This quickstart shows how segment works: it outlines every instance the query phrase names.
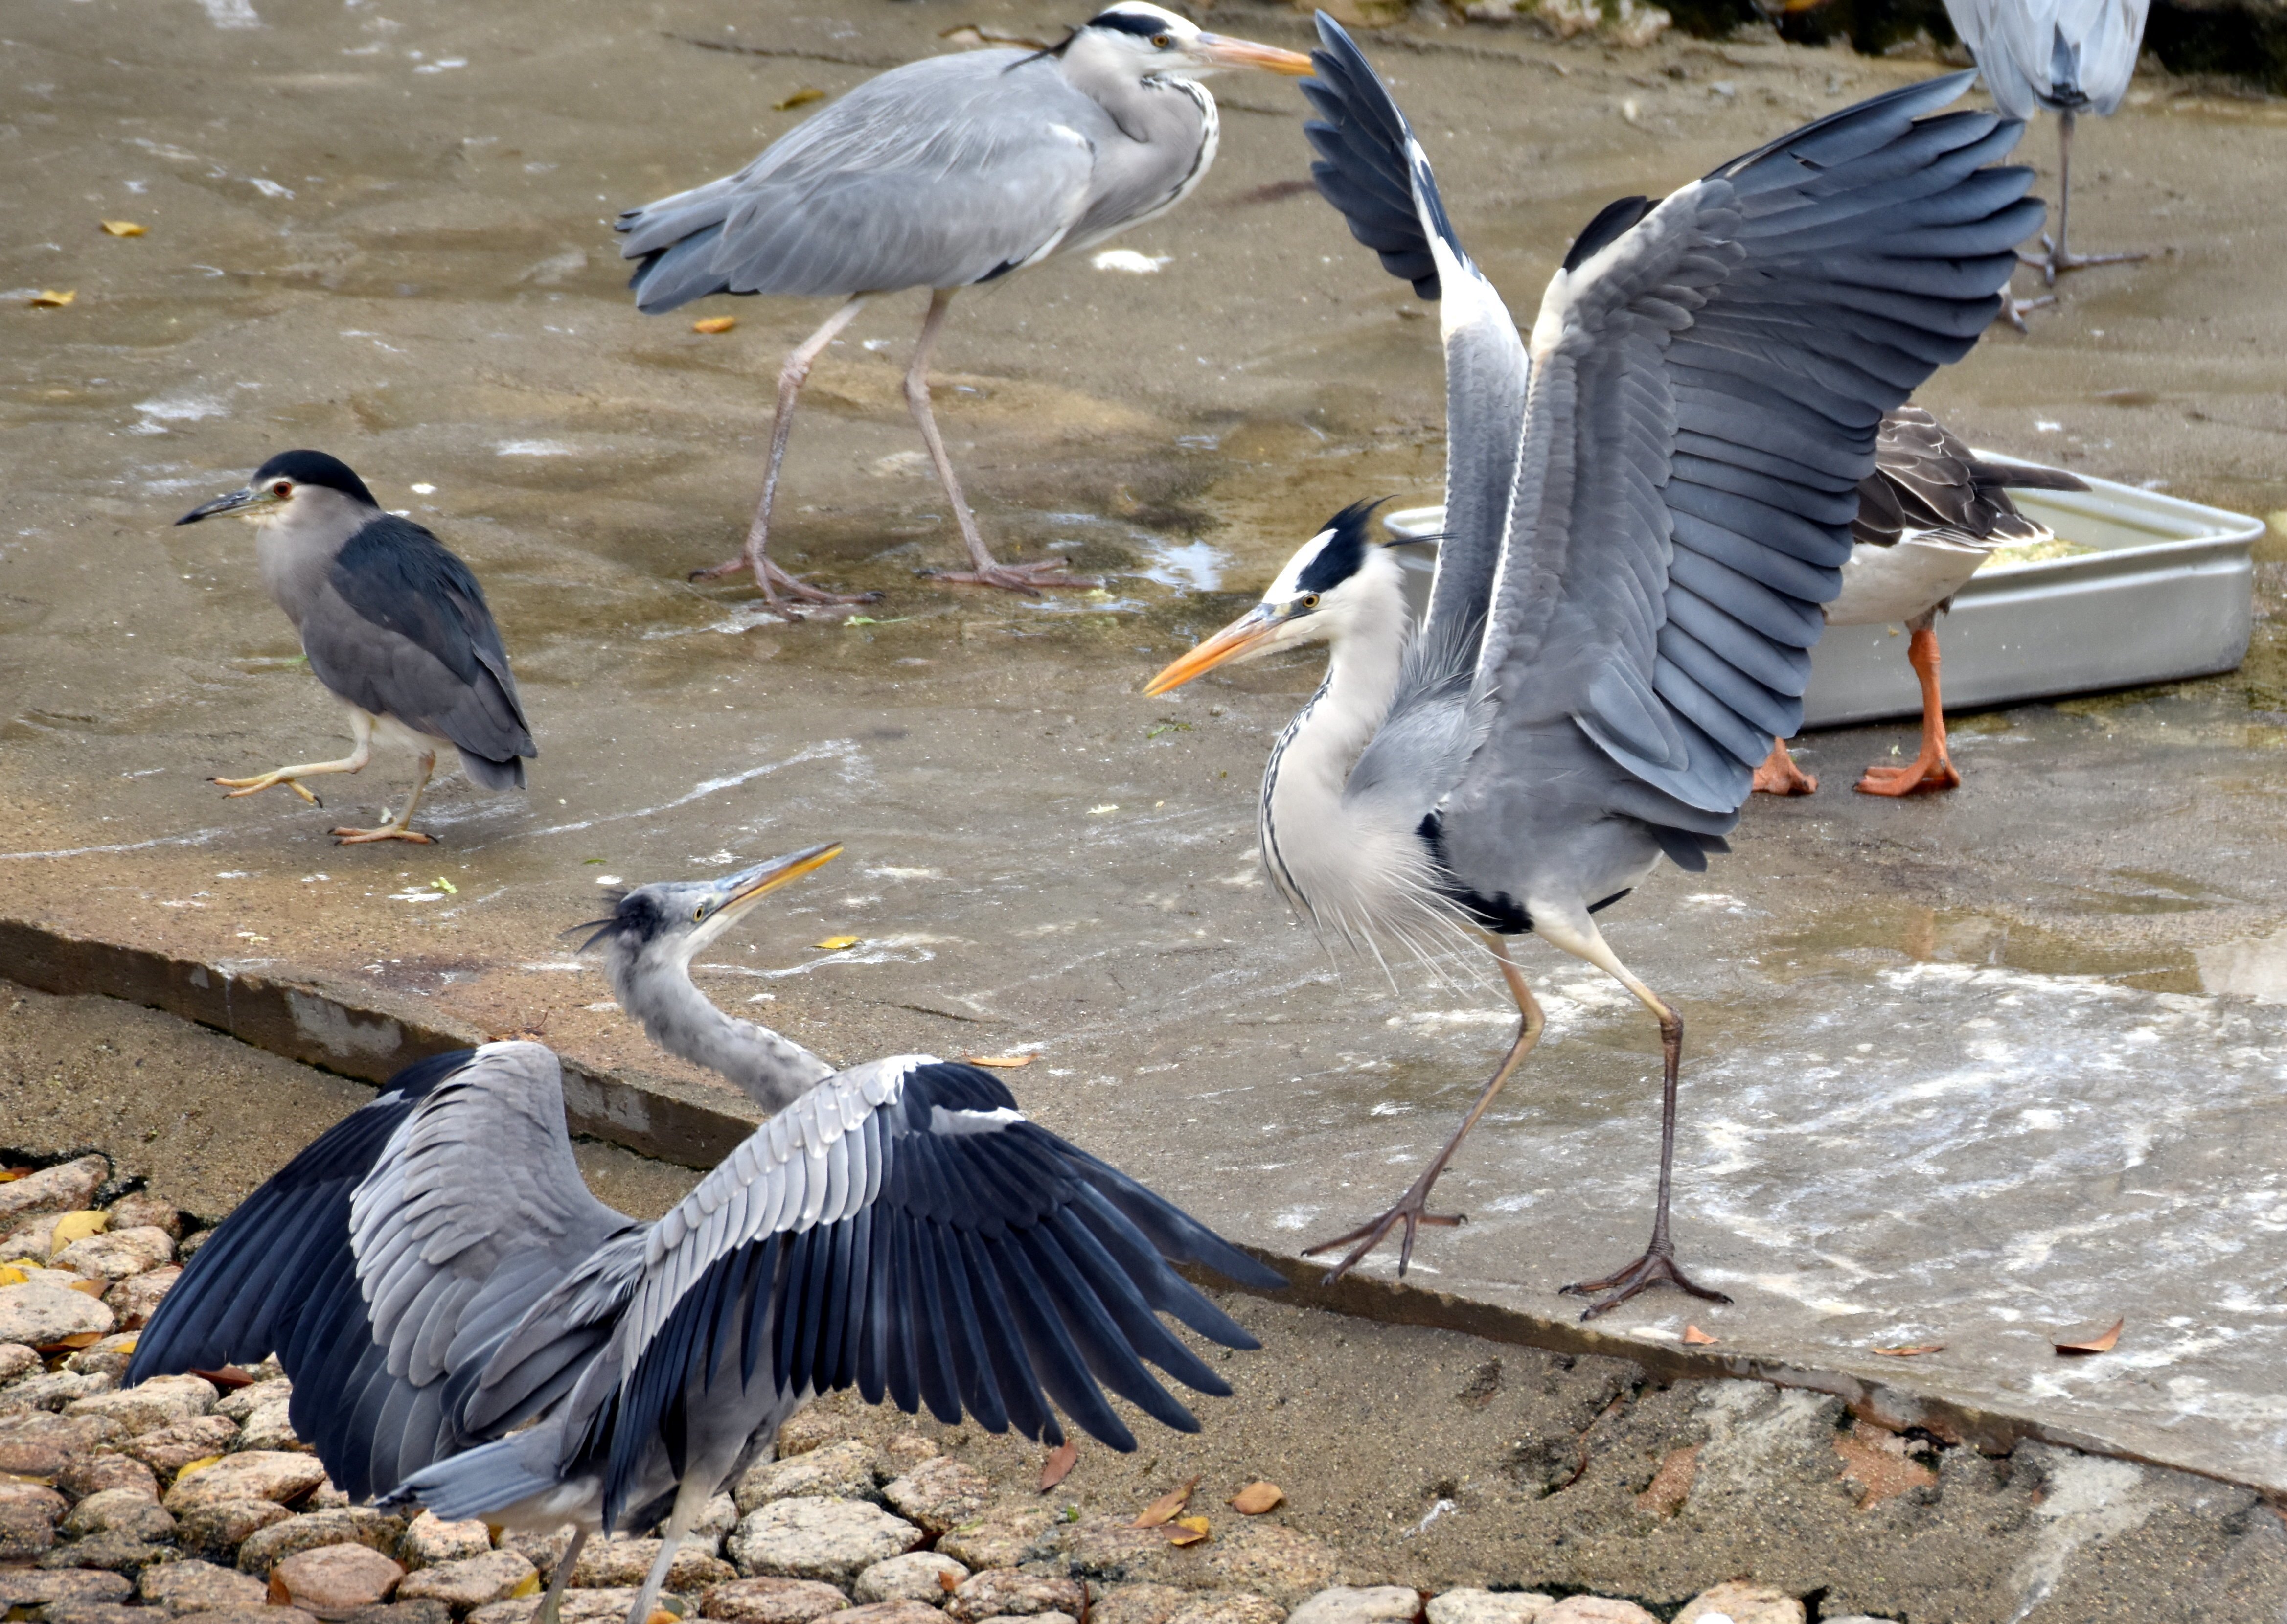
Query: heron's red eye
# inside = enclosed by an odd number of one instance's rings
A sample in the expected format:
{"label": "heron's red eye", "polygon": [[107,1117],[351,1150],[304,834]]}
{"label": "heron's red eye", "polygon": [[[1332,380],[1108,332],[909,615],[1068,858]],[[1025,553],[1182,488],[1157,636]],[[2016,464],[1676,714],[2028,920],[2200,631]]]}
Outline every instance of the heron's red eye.
{"label": "heron's red eye", "polygon": [[1165,50],[1172,45],[1172,36],[1165,33],[1153,36],[1151,42],[1155,48]]}
{"label": "heron's red eye", "polygon": [[287,497],[293,487],[290,481],[281,479],[273,483],[272,489],[274,495],[281,498]]}

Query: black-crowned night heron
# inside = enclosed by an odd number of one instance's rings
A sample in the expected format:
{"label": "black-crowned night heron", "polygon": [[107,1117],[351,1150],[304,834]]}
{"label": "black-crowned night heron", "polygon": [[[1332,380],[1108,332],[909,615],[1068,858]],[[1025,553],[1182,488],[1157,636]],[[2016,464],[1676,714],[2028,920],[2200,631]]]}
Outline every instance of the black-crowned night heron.
{"label": "black-crowned night heron", "polygon": [[[1870,765],[1854,787],[1862,793],[1892,796],[1951,789],[1961,782],[1947,750],[1935,622],[1990,554],[1998,548],[2049,541],[2049,528],[2021,513],[2005,493],[2010,488],[2085,491],[2085,482],[2062,471],[1982,461],[1924,408],[1911,404],[1887,414],[1880,428],[1876,471],[1859,483],[1851,558],[1843,566],[1840,595],[1822,610],[1825,625],[1905,625],[1910,630],[1908,659],[1920,684],[1923,709],[1920,749],[1911,764]],[[1785,795],[1815,794],[1818,780],[1800,769],[1781,740],[1753,776],[1756,792]]]}
{"label": "black-crowned night heron", "polygon": [[1318,186],[1392,272],[1441,305],[1448,384],[1447,519],[1425,622],[1413,628],[1397,570],[1352,508],[1296,552],[1257,606],[1152,679],[1157,694],[1227,661],[1317,639],[1331,643],[1326,680],[1273,749],[1259,823],[1267,867],[1284,894],[1321,926],[1368,941],[1485,941],[1521,1012],[1517,1039],[1459,1129],[1387,1213],[1314,1251],[1348,1246],[1339,1274],[1402,1224],[1401,1271],[1427,1211],[1428,1194],[1463,1137],[1539,1037],[1543,1017],[1506,943],[1529,931],[1613,976],[1658,1018],[1663,1051],[1660,1161],[1652,1239],[1642,1256],[1607,1278],[1575,1284],[1601,1313],[1656,1282],[1713,1298],[1676,1265],[1668,1222],[1682,1019],[1614,954],[1594,918],[1669,860],[1693,872],[1721,851],[1773,740],[1795,731],[1821,605],[1835,596],[1879,421],[1940,365],[1967,353],[1997,310],[2020,242],[2040,216],[2023,168],[1998,168],[2022,127],[1987,113],[1941,112],[1969,87],[1967,73],[1904,88],[1832,114],[1652,202],[1637,196],[1606,207],[1577,237],[1546,291],[1528,344],[1456,237],[1420,143],[1349,36],[1321,12],[1311,99]]}
{"label": "black-crowned night heron", "polygon": [[785,1419],[819,1393],[855,1386],[865,1398],[1057,1444],[1064,1436],[1051,1406],[1115,1450],[1136,1444],[1102,1388],[1180,1431],[1199,1425],[1144,1364],[1215,1397],[1231,1389],[1156,1318],[1162,1312],[1226,1348],[1257,1343],[1169,1267],[1199,1264],[1256,1289],[1284,1281],[1138,1183],[1030,1121],[989,1070],[914,1054],[835,1069],[795,1042],[716,1010],[689,980],[691,959],[772,891],[839,853],[825,844],[714,880],[648,884],[624,894],[592,939],[621,1007],[664,1046],[738,1082],[770,1118],[656,1224],[630,1220],[588,1192],[567,1136],[558,1060],[535,1042],[501,1042],[418,1062],[305,1151],[225,1219],[141,1332],[127,1379],[251,1362],[274,1351],[293,1382],[290,1419],[344,1492],[537,1533],[576,1529],[543,1606],[549,1618],[586,1537],[664,1524],[665,1541],[629,1616],[644,1624],[685,1536],[708,1500],[771,1449]]}
{"label": "black-crowned night heron", "polygon": [[621,214],[622,255],[643,261],[631,281],[640,311],[661,313],[714,293],[834,296],[844,302],[783,364],[764,488],[741,555],[692,574],[710,581],[750,569],[772,610],[788,614],[779,594],[823,605],[859,602],[802,583],[767,558],[772,504],[799,391],[817,357],[872,297],[919,287],[933,290],[904,392],[972,563],[966,572],[934,572],[937,579],[1017,590],[1096,585],[1066,573],[1063,559],[1021,565],[998,563],[984,543],[932,416],[927,369],[954,292],[1104,241],[1176,205],[1198,186],[1216,155],[1219,114],[1199,77],[1220,68],[1247,66],[1294,75],[1310,72],[1304,55],[1207,33],[1173,11],[1127,0],[1097,14],[1052,50],[984,49],[909,63],[867,81],[800,124],[738,173]]}
{"label": "black-crowned night heron", "polygon": [[330,832],[343,844],[389,840],[431,843],[408,826],[441,749],[456,749],[466,776],[487,789],[505,790],[525,785],[524,759],[538,756],[498,630],[478,582],[463,562],[423,527],[384,511],[355,472],[328,454],[306,449],[281,453],[262,464],[249,485],[201,505],[176,521],[180,526],[230,512],[256,524],[257,563],[265,585],[297,629],[311,669],[347,709],[355,749],[341,759],[283,766],[252,778],[212,780],[237,797],[284,783],[313,805],[323,804],[300,780],[326,774],[358,772],[368,764],[376,736],[408,745],[419,757],[420,774],[400,812],[378,828],[336,828]]}

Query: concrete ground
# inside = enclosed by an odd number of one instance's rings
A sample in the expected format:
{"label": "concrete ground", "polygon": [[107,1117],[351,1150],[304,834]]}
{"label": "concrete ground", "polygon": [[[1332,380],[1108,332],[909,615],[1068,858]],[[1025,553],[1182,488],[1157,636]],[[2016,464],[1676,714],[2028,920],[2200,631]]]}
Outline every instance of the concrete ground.
{"label": "concrete ground", "polygon": [[[1010,1080],[1028,1108],[1247,1240],[1286,1250],[1380,1208],[1445,1133],[1507,1035],[1492,988],[1330,959],[1259,883],[1252,854],[1254,789],[1268,741],[1317,677],[1302,660],[1144,701],[1143,678],[1224,617],[1329,511],[1364,494],[1434,499],[1442,465],[1435,327],[1298,183],[1305,155],[1291,85],[1227,79],[1223,158],[1195,200],[1121,243],[1166,265],[1144,276],[1062,262],[957,306],[937,395],[989,535],[1020,558],[1067,547],[1111,589],[1042,603],[930,587],[912,574],[958,551],[896,394],[917,300],[884,300],[821,365],[795,436],[780,536],[789,565],[889,596],[860,622],[785,627],[681,576],[731,548],[755,492],[771,376],[819,307],[741,300],[727,336],[630,312],[602,221],[614,210],[732,169],[803,115],[775,105],[930,51],[960,22],[1037,34],[1071,19],[1041,4],[811,12],[786,4],[301,4],[123,6],[33,0],[6,23],[0,368],[0,912],[53,931],[158,949],[227,973],[319,977],[485,1031],[532,1030],[591,1066],[661,1069],[558,932],[597,911],[599,882],[685,875],[834,836],[851,851],[702,972],[714,995],[849,1059],[900,1049],[1040,1057]],[[1754,808],[1708,875],[1665,873],[1609,916],[1615,947],[1690,1017],[1678,1227],[1687,1262],[1739,1299],[1723,1310],[1650,1295],[1605,1322],[1653,1358],[1695,1324],[1751,1368],[1811,1370],[2271,1489],[2287,1488],[2287,1406],[2275,1372],[2287,1297],[2280,1165],[2287,875],[2275,820],[2287,693],[2267,560],[2251,664],[2236,677],[1966,718],[1959,795],[1897,806],[1848,795],[1851,771],[1911,741],[1897,727],[1815,735],[1800,752],[1828,792]],[[2193,84],[2142,81],[2121,116],[2084,131],[2077,237],[2156,257],[2074,279],[2028,341],[1998,332],[1923,397],[1974,440],[2259,514],[2287,509],[2277,273],[2287,114]],[[527,796],[436,793],[436,850],[336,850],[323,831],[402,792],[401,759],[328,786],[324,813],[274,793],[226,804],[203,779],[333,753],[337,724],[255,579],[244,530],[167,521],[290,444],[331,449],[471,558],[504,625],[543,750]],[[1425,132],[1465,236],[1523,310],[1575,227],[1612,194],[1671,186],[1808,117],[1931,67],[1748,42],[1666,41],[1639,53],[1415,23],[1368,44]],[[1649,1215],[1655,1052],[1648,1023],[1587,971],[1529,946],[1557,1029],[1444,1186],[1474,1222],[1424,1243],[1416,1281],[1557,1328],[1570,1311],[1549,1289],[1631,1255]],[[20,1148],[169,1121],[131,1066],[87,1058],[79,1116],[13,1113]],[[317,1096],[207,1171],[218,1192],[274,1162],[331,1108]],[[2052,1332],[2125,1319],[2117,1353],[2061,1360]],[[1241,4],[1216,26],[1293,45],[1299,17]],[[2026,149],[2053,181],[2052,131]]]}

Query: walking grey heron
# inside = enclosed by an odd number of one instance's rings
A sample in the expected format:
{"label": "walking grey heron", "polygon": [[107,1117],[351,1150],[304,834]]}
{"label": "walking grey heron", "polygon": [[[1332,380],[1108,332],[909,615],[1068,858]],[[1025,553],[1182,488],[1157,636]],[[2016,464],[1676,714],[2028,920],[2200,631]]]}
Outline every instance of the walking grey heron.
{"label": "walking grey heron", "polygon": [[784,362],[762,495],[740,555],[692,576],[714,581],[750,568],[771,609],[786,614],[781,591],[810,604],[857,603],[797,581],[767,558],[772,507],[798,392],[814,360],[873,297],[924,286],[932,293],[904,391],[971,561],[968,571],[934,572],[936,579],[1023,590],[1098,584],[1067,574],[1061,558],[1017,566],[997,562],[984,543],[930,411],[928,365],[955,292],[1100,242],[1175,206],[1202,181],[1218,149],[1218,109],[1199,78],[1223,67],[1251,67],[1297,76],[1310,71],[1305,55],[1204,32],[1180,15],[1143,0],[1121,0],[1046,51],[980,50],[911,62],[866,82],[791,131],[738,173],[621,214],[622,256],[643,261],[631,281],[639,311],[661,313],[714,293],[835,296],[843,302]]}
{"label": "walking grey heron", "polygon": [[818,1392],[854,1386],[868,1399],[1060,1443],[1055,1411],[1116,1450],[1136,1446],[1098,1383],[1178,1430],[1199,1426],[1143,1362],[1216,1397],[1231,1390],[1155,1317],[1162,1311],[1224,1347],[1258,1344],[1168,1266],[1200,1264],[1248,1287],[1276,1287],[1283,1279],[1125,1175],[1029,1121],[990,1071],[914,1054],[836,1070],[798,1043],[719,1011],[690,981],[691,959],[769,893],[839,853],[825,844],[718,880],[650,884],[625,893],[595,934],[615,997],[664,1048],[723,1072],[772,1115],[661,1220],[638,1224],[594,1198],[573,1160],[557,1057],[532,1042],[495,1042],[415,1063],[249,1197],[194,1257],[140,1335],[127,1380],[256,1359],[274,1351],[294,1383],[289,1417],[344,1493],[536,1533],[576,1528],[543,1604],[549,1622],[586,1538],[664,1521],[664,1542],[629,1617],[645,1624],[681,1541],[707,1501],[771,1446],[783,1421]]}
{"label": "walking grey heron", "polygon": [[[2086,108],[2108,117],[2117,108],[2133,75],[2150,0],[1944,0],[1948,17],[1981,69],[1989,92],[2005,115],[2026,122],[2042,107],[2058,115],[2060,167],[2055,238],[2042,235],[2043,254],[2023,256],[2024,262],[2041,269],[2046,284],[2053,288],[2059,273],[2096,265],[2140,261],[2148,256],[2141,252],[2081,256],[2069,251],[2068,238],[2072,143],[2078,113]],[[2024,311],[2054,302],[2053,295],[2029,301],[2010,300],[2006,313],[2022,331]]]}
{"label": "walking grey heron", "polygon": [[296,626],[312,671],[347,709],[355,748],[345,758],[283,766],[252,778],[212,780],[235,798],[284,783],[313,806],[323,803],[300,781],[306,777],[359,772],[368,763],[375,736],[409,746],[420,758],[420,774],[399,815],[376,828],[337,827],[330,832],[340,844],[395,840],[432,844],[432,837],[408,827],[441,749],[457,749],[465,775],[486,789],[503,790],[525,785],[524,759],[538,756],[493,614],[472,573],[426,528],[384,511],[356,473],[328,454],[306,449],[284,452],[265,461],[247,486],[203,503],[176,521],[178,527],[233,512],[257,527],[257,563],[266,589]]}
{"label": "walking grey heron", "polygon": [[2022,127],[1987,112],[1940,113],[1968,87],[1967,73],[1895,91],[1823,118],[1652,203],[1623,199],[1589,222],[1548,286],[1527,344],[1452,228],[1423,148],[1349,36],[1322,13],[1312,82],[1314,178],[1387,268],[1441,303],[1448,392],[1447,520],[1424,623],[1413,632],[1393,559],[1369,540],[1362,508],[1347,509],[1295,553],[1254,609],[1159,672],[1145,691],[1155,695],[1227,661],[1312,640],[1331,644],[1326,678],[1271,751],[1258,825],[1273,882],[1308,918],[1348,938],[1413,944],[1473,929],[1486,943],[1522,1016],[1516,1039],[1460,1129],[1395,1206],[1364,1227],[1310,1251],[1348,1246],[1338,1276],[1402,1224],[1401,1274],[1419,1224],[1459,1222],[1427,1211],[1428,1193],[1456,1148],[1540,1035],[1543,1018],[1505,942],[1528,930],[1612,975],[1658,1019],[1664,1060],[1658,1195],[1645,1254],[1607,1278],[1571,1286],[1600,1314],[1660,1280],[1718,1301],[1677,1267],[1668,1226],[1682,1018],[1614,954],[1592,916],[1645,880],[1663,856],[1698,872],[1736,822],[1756,763],[1796,726],[1820,603],[1834,597],[1879,418],[1989,323],[2038,203],[2024,198],[2030,172],[1998,167]]}
{"label": "walking grey heron", "polygon": [[[1910,632],[1908,659],[1920,683],[1923,705],[1921,746],[1911,764],[1870,765],[1854,787],[1858,792],[1894,797],[1958,788],[1960,780],[1947,748],[1935,622],[1987,558],[1998,548],[2050,540],[2050,529],[2019,511],[2006,493],[2011,488],[2085,491],[2085,482],[2063,471],[1982,460],[1923,408],[1908,404],[1886,415],[1879,430],[1876,470],[1859,483],[1851,557],[1842,568],[1840,594],[1822,613],[1825,625],[1905,624]],[[1753,777],[1755,791],[1784,795],[1815,794],[1817,780],[1801,770],[1780,739]]]}

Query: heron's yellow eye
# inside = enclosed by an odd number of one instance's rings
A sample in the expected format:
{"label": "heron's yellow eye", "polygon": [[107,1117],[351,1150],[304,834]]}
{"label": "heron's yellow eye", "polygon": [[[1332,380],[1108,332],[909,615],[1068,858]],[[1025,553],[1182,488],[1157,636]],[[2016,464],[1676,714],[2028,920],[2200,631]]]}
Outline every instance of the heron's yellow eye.
{"label": "heron's yellow eye", "polygon": [[273,483],[272,491],[276,497],[284,498],[288,496],[293,487],[289,480],[281,479]]}
{"label": "heron's yellow eye", "polygon": [[708,912],[708,906],[702,902],[694,908],[692,916],[694,923],[703,922]]}
{"label": "heron's yellow eye", "polygon": [[1156,48],[1163,50],[1170,48],[1173,43],[1171,35],[1164,33],[1152,36],[1151,43]]}
{"label": "heron's yellow eye", "polygon": [[1306,610],[1316,610],[1320,605],[1320,595],[1314,592],[1304,595],[1302,600],[1302,606]]}

